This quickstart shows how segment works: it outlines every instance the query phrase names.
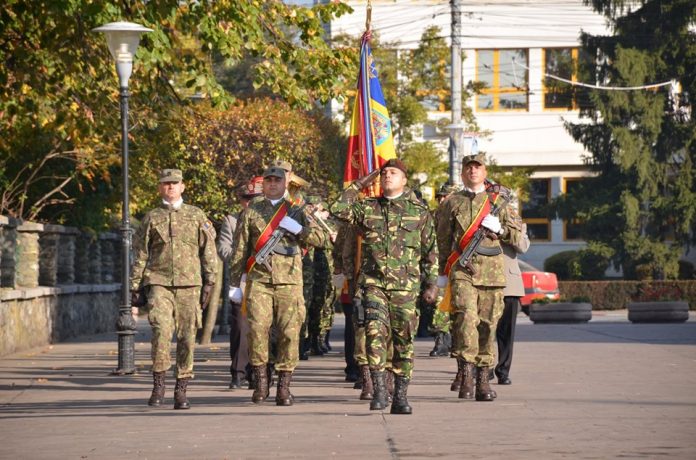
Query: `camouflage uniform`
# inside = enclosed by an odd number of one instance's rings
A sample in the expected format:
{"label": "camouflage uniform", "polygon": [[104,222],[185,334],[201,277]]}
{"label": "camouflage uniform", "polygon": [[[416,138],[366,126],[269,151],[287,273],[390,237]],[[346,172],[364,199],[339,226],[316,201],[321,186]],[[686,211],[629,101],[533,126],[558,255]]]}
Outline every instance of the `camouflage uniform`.
{"label": "camouflage uniform", "polygon": [[[503,306],[502,289],[505,285],[502,250],[496,255],[488,255],[475,254],[472,262],[476,273],[472,275],[458,263],[454,264],[449,275],[452,293],[453,315],[453,342],[451,356],[476,365],[480,368],[487,368],[494,364],[495,352],[494,344],[496,324],[502,312]],[[439,258],[440,266],[444,267],[449,256],[457,247],[458,242],[489,195],[485,192],[474,194],[468,191],[460,191],[449,196],[441,205],[437,213],[437,238],[440,251]],[[503,232],[499,239],[484,238],[481,247],[490,249],[495,253],[500,247],[500,241],[509,242],[521,237],[520,227],[504,208],[498,216],[502,226]]]}
{"label": "camouflage uniform", "polygon": [[[256,367],[263,366],[268,362],[269,354],[268,350],[270,327],[275,324],[278,336],[275,369],[279,371],[293,371],[298,361],[300,331],[306,315],[302,287],[302,256],[300,245],[322,246],[326,244],[328,237],[322,230],[313,225],[309,225],[303,213],[294,219],[304,227],[298,235],[286,233],[278,244],[290,249],[291,255],[274,254],[270,262],[273,269],[270,273],[263,264],[255,264],[247,275],[246,290],[246,304],[250,330],[249,340],[250,363]],[[242,212],[235,236],[235,247],[231,264],[231,285],[238,287],[248,259],[256,254],[255,245],[263,231],[283,201],[274,205],[264,197],[258,197],[251,201],[248,207]]]}
{"label": "camouflage uniform", "polygon": [[362,250],[362,263],[357,281],[365,310],[366,322],[366,340],[370,371],[384,371],[387,361],[388,339],[391,334],[393,342],[393,373],[410,380],[413,368],[413,342],[418,322],[416,303],[421,283],[421,269],[426,283],[434,285],[437,277],[437,250],[433,222],[428,209],[407,189],[398,198],[389,199],[382,197],[350,202],[350,197],[355,194],[355,184],[344,192],[338,201],[330,209],[335,216],[359,227],[363,235]]}
{"label": "camouflage uniform", "polygon": [[310,317],[309,328],[310,335],[318,338],[322,341],[325,334],[331,327],[333,319],[333,302],[335,302],[335,290],[331,281],[331,275],[333,272],[333,262],[330,249],[326,248],[316,248],[314,255],[313,265],[314,279],[310,308],[308,315]]}
{"label": "camouflage uniform", "polygon": [[163,204],[146,215],[135,234],[133,243],[134,261],[130,283],[132,291],[146,289],[149,312],[149,321],[152,328],[152,348],[153,372],[165,372],[171,367],[170,346],[172,334],[176,330],[176,375],[178,379],[193,378],[193,359],[196,329],[202,327],[202,314],[200,306],[201,285],[214,283],[217,265],[217,256],[215,244],[215,231],[203,211],[194,206],[183,204],[177,209]]}

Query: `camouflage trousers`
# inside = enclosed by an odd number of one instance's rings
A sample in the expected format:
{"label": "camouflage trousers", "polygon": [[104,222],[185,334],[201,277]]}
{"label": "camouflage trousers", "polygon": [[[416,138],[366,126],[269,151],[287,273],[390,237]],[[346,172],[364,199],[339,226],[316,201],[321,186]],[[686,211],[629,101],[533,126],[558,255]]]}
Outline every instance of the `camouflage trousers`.
{"label": "camouflage trousers", "polygon": [[152,329],[151,353],[153,363],[152,372],[166,372],[171,366],[170,350],[172,335],[176,332],[176,378],[194,378],[193,367],[196,330],[202,326],[202,312],[200,306],[201,287],[168,287],[156,285],[149,285],[147,295],[149,312],[148,319]]}
{"label": "camouflage trousers", "polygon": [[413,371],[414,339],[417,332],[418,322],[418,312],[416,306],[418,292],[406,291],[389,291],[370,286],[364,287],[363,302],[365,308],[366,328],[366,348],[369,366],[371,370],[383,371],[387,367],[389,338],[391,337],[393,349],[393,355],[391,359],[393,373],[410,379]]}
{"label": "camouflage trousers", "polygon": [[249,324],[248,344],[249,350],[249,360],[252,366],[258,366],[265,365],[269,360],[269,342],[271,338],[272,326],[275,326],[277,337],[277,347],[275,369],[279,371],[293,371],[297,365],[299,358],[299,345],[300,331],[305,318],[305,308],[301,285],[278,285],[250,280],[247,284],[246,301],[247,317]]}
{"label": "camouflage trousers", "polygon": [[[357,365],[360,366],[369,364],[367,355],[366,340],[366,327],[357,325],[354,321],[355,336],[354,357]],[[386,369],[392,369],[393,349],[393,343],[391,335],[390,333],[387,338],[387,346]]]}
{"label": "camouflage trousers", "polygon": [[441,332],[445,333],[449,333],[451,328],[451,320],[450,313],[448,312],[441,311],[438,307],[443,298],[443,294],[439,294],[433,308],[433,313],[431,322],[428,328],[428,332],[433,335],[436,335]]}
{"label": "camouflage trousers", "polygon": [[313,336],[320,336],[330,330],[333,324],[333,320],[336,300],[337,299],[336,290],[329,281],[326,291],[319,295],[315,296],[312,300],[310,309],[307,313],[309,320],[309,334]]}
{"label": "camouflage trousers", "polygon": [[455,280],[452,285],[452,297],[454,309],[453,315],[453,342],[451,356],[457,358],[461,358],[468,362],[474,363],[478,367],[492,367],[495,363],[495,334],[497,323],[503,311],[503,289],[499,287],[478,287],[465,280]]}

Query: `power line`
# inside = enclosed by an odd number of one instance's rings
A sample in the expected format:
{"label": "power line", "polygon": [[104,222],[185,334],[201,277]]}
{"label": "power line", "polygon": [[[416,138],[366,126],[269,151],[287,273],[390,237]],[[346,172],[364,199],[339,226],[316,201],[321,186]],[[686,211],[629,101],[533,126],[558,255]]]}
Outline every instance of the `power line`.
{"label": "power line", "polygon": [[[543,73],[545,77],[553,79],[575,86],[579,86],[594,89],[621,91],[630,91],[656,88],[664,86],[671,86],[676,84],[676,80],[672,80],[664,82],[638,86],[622,87],[612,86],[594,85],[570,80],[548,73]],[[516,62],[514,56],[512,59],[513,69],[517,65],[527,70],[531,70],[528,66]]]}

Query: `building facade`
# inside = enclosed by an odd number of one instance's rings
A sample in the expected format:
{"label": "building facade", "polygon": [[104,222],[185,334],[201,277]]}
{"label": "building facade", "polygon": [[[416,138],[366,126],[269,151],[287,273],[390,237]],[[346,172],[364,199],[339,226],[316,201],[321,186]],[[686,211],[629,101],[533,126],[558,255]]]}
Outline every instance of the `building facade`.
{"label": "building facade", "polygon": [[[473,111],[481,131],[489,134],[476,136],[478,147],[503,168],[524,167],[533,168],[530,199],[521,206],[522,217],[526,221],[533,244],[523,259],[542,269],[545,258],[561,251],[580,249],[585,243],[577,237],[577,222],[546,219],[540,209],[553,198],[570,189],[590,173],[583,160],[587,153],[581,144],[575,142],[563,126],[567,122],[578,122],[582,94],[569,85],[560,85],[544,75],[551,74],[574,81],[577,77],[573,69],[580,58],[580,33],[610,34],[604,17],[595,13],[580,0],[488,0],[484,2],[462,2],[461,44],[465,56],[462,62],[463,85],[476,81],[487,83],[483,91],[466,102]],[[403,51],[416,48],[424,31],[430,26],[438,26],[449,45],[451,30],[451,7],[449,1],[401,0],[372,0],[371,28],[379,33],[381,43],[395,43]],[[358,37],[365,29],[366,1],[348,1],[355,12],[337,19],[329,27],[331,36],[346,34]],[[436,143],[447,156],[448,133],[436,127],[437,120],[452,118],[450,112],[438,111],[437,104],[433,104],[428,116],[432,123],[423,127],[421,140]]]}

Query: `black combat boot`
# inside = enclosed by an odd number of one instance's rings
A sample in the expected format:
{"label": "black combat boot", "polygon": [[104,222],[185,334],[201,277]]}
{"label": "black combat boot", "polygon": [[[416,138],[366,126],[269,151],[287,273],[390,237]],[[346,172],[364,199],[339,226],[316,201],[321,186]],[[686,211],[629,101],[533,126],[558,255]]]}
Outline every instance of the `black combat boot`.
{"label": "black combat boot", "polygon": [[385,383],[387,391],[387,400],[390,404],[393,400],[394,388],[395,390],[394,376],[393,372],[387,368],[385,376]]}
{"label": "black combat boot", "polygon": [[359,399],[364,400],[373,400],[373,384],[370,373],[369,365],[361,365],[360,368],[361,371],[362,389]]}
{"label": "black combat boot", "polygon": [[403,414],[408,415],[412,413],[413,411],[408,403],[408,399],[406,399],[406,395],[408,392],[408,383],[411,381],[402,375],[395,376],[394,395],[394,402],[392,402],[390,414]]}
{"label": "black combat boot", "polygon": [[307,338],[301,338],[300,340],[299,351],[299,360],[308,360],[309,358],[309,339]]}
{"label": "black combat boot", "polygon": [[491,390],[489,382],[489,375],[488,368],[483,367],[479,367],[477,373],[476,384],[475,397],[477,401],[493,401],[494,397]]}
{"label": "black combat boot", "polygon": [[180,410],[186,409],[190,409],[190,405],[186,395],[187,388],[188,378],[177,378],[174,393],[174,397],[175,401],[174,405],[174,409]]}
{"label": "black combat boot", "polygon": [[449,356],[449,346],[447,345],[446,334],[445,332],[438,332],[435,338],[435,342],[434,347],[431,351],[429,355],[434,357],[437,356]]}
{"label": "black combat boot", "polygon": [[462,378],[458,396],[461,399],[474,399],[475,375],[475,368],[474,364],[469,362],[463,361]]}
{"label": "black combat boot", "polygon": [[293,405],[294,398],[290,391],[290,386],[292,371],[279,371],[279,378],[277,387],[276,400],[276,406],[289,406]]}
{"label": "black combat boot", "polygon": [[148,401],[148,405],[154,407],[159,407],[164,402],[165,386],[165,379],[166,371],[160,372],[153,372],[153,386],[152,393]]}
{"label": "black combat boot", "polygon": [[451,385],[450,390],[453,391],[459,391],[461,386],[463,375],[465,365],[464,361],[458,358],[457,361],[458,370],[456,375]]}
{"label": "black combat boot", "polygon": [[253,378],[255,385],[254,391],[252,395],[252,402],[258,404],[264,401],[268,397],[269,393],[269,384],[267,367],[265,364],[260,366],[253,366],[252,370],[253,374]]}
{"label": "black combat boot", "polygon": [[328,330],[324,335],[323,333],[323,338],[322,342],[325,349],[325,353],[327,353],[332,350],[332,348],[330,344],[330,330]]}
{"label": "black combat boot", "polygon": [[324,355],[324,351],[321,346],[320,342],[320,338],[319,336],[313,335],[311,338],[310,353],[314,356],[322,356]]}
{"label": "black combat boot", "polygon": [[371,378],[374,390],[372,399],[370,403],[370,410],[382,410],[386,408],[387,404],[387,392],[385,380],[385,371],[371,371]]}

